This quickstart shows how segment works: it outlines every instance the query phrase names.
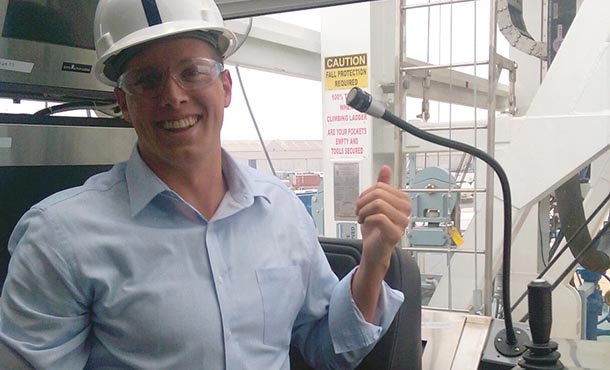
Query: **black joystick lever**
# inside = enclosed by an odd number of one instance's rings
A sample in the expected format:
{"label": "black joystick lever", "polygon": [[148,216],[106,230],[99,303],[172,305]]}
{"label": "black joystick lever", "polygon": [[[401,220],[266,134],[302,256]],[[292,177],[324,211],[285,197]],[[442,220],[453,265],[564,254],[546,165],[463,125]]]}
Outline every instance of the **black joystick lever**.
{"label": "black joystick lever", "polygon": [[523,355],[522,359],[518,360],[518,366],[514,369],[541,370],[560,370],[565,368],[559,359],[561,354],[557,350],[558,346],[556,342],[550,341],[550,334],[552,322],[552,298],[551,300],[552,287],[548,282],[542,279],[536,279],[528,284],[528,297],[529,323],[531,331],[532,341],[525,342],[527,350]]}

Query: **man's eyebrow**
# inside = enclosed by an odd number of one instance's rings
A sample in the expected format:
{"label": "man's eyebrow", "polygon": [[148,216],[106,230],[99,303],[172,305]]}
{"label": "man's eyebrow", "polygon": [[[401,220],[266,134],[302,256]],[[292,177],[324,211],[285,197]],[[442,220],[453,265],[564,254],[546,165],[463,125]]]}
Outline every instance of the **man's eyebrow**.
{"label": "man's eyebrow", "polygon": [[129,69],[131,70],[126,70],[126,72],[140,72],[155,71],[160,69],[160,67],[159,66],[151,65],[149,66],[145,66],[137,68]]}
{"label": "man's eyebrow", "polygon": [[[161,66],[157,65],[148,65],[150,66],[134,67],[136,68],[125,70],[128,71],[145,72],[150,70],[151,71],[165,69],[169,66],[165,65]],[[181,65],[185,63],[192,62],[201,59],[206,59],[214,62],[221,63],[216,60],[212,58],[208,57],[189,57],[179,60],[176,64],[175,62],[174,66]]]}

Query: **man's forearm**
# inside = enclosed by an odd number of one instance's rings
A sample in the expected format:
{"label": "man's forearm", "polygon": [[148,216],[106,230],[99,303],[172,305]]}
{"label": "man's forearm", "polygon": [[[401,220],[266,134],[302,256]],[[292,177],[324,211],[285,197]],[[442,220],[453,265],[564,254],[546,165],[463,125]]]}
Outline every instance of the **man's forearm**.
{"label": "man's forearm", "polygon": [[382,287],[382,283],[389,265],[380,265],[370,266],[366,263],[361,263],[354,275],[352,281],[352,295],[357,307],[363,315],[365,320],[371,324],[375,324],[376,311],[378,304],[379,297]]}

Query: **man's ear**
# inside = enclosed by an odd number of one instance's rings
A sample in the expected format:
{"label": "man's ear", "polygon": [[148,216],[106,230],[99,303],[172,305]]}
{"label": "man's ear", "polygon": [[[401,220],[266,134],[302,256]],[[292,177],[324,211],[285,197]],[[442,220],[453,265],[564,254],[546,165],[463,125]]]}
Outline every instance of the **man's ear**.
{"label": "man's ear", "polygon": [[230,105],[231,101],[232,93],[232,79],[229,71],[227,70],[226,70],[222,72],[221,78],[223,86],[224,92],[224,107],[226,108]]}
{"label": "man's ear", "polygon": [[117,87],[114,88],[114,93],[118,104],[121,110],[123,117],[123,119],[129,122],[131,122],[130,120],[129,113],[126,101],[125,93],[120,89]]}

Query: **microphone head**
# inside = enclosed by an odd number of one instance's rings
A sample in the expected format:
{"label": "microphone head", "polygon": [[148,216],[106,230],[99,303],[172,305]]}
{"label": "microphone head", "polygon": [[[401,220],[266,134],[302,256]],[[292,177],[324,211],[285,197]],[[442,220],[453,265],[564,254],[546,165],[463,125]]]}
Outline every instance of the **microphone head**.
{"label": "microphone head", "polygon": [[366,113],[370,107],[372,102],[372,96],[363,90],[357,87],[353,87],[349,92],[346,98],[346,104],[351,107],[361,112]]}

